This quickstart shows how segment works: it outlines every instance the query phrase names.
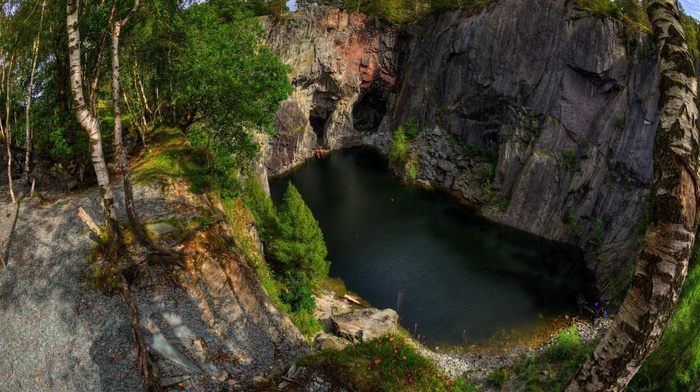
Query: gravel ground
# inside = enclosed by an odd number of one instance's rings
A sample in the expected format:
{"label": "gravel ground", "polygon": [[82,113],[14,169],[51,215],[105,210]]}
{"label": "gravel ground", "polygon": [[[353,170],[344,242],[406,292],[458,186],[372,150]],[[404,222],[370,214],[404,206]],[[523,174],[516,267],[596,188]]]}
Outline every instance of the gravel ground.
{"label": "gravel ground", "polygon": [[[10,264],[0,272],[0,391],[142,391],[142,382],[137,373],[132,336],[129,326],[131,315],[121,296],[106,296],[95,291],[79,277],[87,265],[87,256],[95,243],[76,213],[81,206],[99,223],[102,215],[96,190],[71,195],[49,192],[45,193],[52,201],[43,205],[35,198],[25,199],[18,207],[10,203],[6,187],[0,187],[0,253]],[[154,284],[155,275],[148,275],[132,287],[134,298],[142,314],[142,329],[148,341],[165,343],[195,368],[173,362],[173,357],[150,350],[160,382],[174,384],[176,390],[204,391],[244,390],[254,381],[287,368],[300,355],[307,353],[308,345],[292,334],[280,333],[280,317],[284,318],[248,281],[244,288],[252,287],[258,297],[249,296],[232,304],[235,292],[219,298],[211,298],[206,278],[199,283],[200,291],[186,290],[166,284]],[[135,187],[137,209],[143,221],[167,217],[186,221],[199,211],[184,198],[167,197],[153,187]],[[116,187],[115,194],[119,208],[121,191]],[[127,220],[121,207],[121,220]],[[222,301],[229,306],[215,306]],[[208,310],[214,317],[204,317]]]}
{"label": "gravel ground", "polygon": [[[0,249],[7,249],[8,267],[0,272],[0,354],[0,391],[79,390],[139,390],[141,383],[135,370],[136,362],[131,346],[131,335],[128,327],[129,313],[120,296],[108,297],[98,294],[79,282],[79,277],[86,264],[86,257],[94,243],[77,216],[78,207],[82,207],[94,217],[101,217],[97,192],[60,198],[44,208],[34,197],[20,204],[16,222],[14,222],[16,207],[8,202],[6,188],[0,194],[0,244]],[[139,189],[142,196],[145,189]]]}

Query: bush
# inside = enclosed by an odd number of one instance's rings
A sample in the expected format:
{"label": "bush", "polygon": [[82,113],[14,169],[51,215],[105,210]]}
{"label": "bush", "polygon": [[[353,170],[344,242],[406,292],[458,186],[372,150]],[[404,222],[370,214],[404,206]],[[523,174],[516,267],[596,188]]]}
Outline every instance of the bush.
{"label": "bush", "polygon": [[502,390],[504,388],[505,384],[510,378],[510,373],[505,369],[501,369],[488,374],[487,379],[488,383]]}
{"label": "bush", "polygon": [[581,344],[576,325],[572,325],[570,328],[561,330],[554,340],[549,349],[549,355],[556,360],[565,360],[572,359],[580,350]]}
{"label": "bush", "polygon": [[419,135],[420,131],[417,121],[414,117],[410,117],[405,123],[405,132],[408,139],[414,139]]}
{"label": "bush", "polygon": [[290,305],[293,312],[313,312],[316,304],[314,299],[312,296],[312,290],[307,277],[302,273],[295,273],[287,272],[288,277],[287,292],[282,294],[282,300]]}
{"label": "bush", "polygon": [[313,312],[313,311],[303,311],[289,314],[290,319],[303,335],[307,337],[313,337],[314,335],[322,330],[322,328],[318,322]]}
{"label": "bush", "polygon": [[355,390],[362,391],[476,391],[475,387],[463,379],[451,380],[441,373],[430,359],[421,356],[407,340],[397,335],[388,335],[380,338],[348,346],[341,351],[333,350],[324,350],[312,356],[301,359],[299,364],[312,369],[323,369],[324,374],[334,382],[338,382]]}
{"label": "bush", "polygon": [[405,162],[407,158],[409,148],[406,135],[403,126],[399,126],[397,130],[393,134],[390,155],[393,160],[397,162]]}

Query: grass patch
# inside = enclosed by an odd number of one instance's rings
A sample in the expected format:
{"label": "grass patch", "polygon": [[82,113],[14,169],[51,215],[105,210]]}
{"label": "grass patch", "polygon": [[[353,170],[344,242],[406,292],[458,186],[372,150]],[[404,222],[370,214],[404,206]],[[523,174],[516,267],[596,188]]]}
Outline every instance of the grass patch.
{"label": "grass patch", "polygon": [[432,361],[420,355],[407,339],[399,335],[387,335],[380,338],[351,345],[340,351],[334,350],[324,350],[314,355],[299,360],[299,364],[310,369],[322,372],[331,383],[346,387],[350,386],[353,390],[366,391],[476,391],[475,387],[463,379],[452,380],[440,373]]}
{"label": "grass patch", "polygon": [[516,374],[526,383],[526,390],[535,392],[544,391],[563,391],[573,375],[583,364],[596,347],[598,339],[585,344],[580,341],[576,325],[561,330],[548,350],[531,356],[523,355],[515,369]]}

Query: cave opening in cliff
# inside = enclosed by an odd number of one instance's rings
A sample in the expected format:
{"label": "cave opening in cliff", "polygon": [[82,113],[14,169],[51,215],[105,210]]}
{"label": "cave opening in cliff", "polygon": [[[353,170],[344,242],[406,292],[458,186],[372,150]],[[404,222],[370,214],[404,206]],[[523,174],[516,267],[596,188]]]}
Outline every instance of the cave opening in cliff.
{"label": "cave opening in cliff", "polygon": [[357,130],[363,132],[372,132],[377,131],[386,113],[386,101],[380,91],[376,90],[370,90],[365,93],[358,101],[355,105],[352,112],[354,127]]}
{"label": "cave opening in cliff", "polygon": [[313,114],[313,111],[309,116],[309,121],[312,128],[317,137],[317,142],[319,145],[321,144],[325,134],[325,127],[327,122],[327,118],[321,117]]}

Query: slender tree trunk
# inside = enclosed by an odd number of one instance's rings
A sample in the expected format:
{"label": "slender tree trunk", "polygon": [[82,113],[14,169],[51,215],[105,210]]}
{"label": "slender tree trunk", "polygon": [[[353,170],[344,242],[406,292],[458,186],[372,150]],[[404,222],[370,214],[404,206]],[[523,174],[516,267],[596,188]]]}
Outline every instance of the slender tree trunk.
{"label": "slender tree trunk", "polygon": [[39,29],[37,36],[33,44],[33,58],[28,89],[27,90],[27,102],[25,110],[25,123],[26,127],[25,142],[25,162],[23,174],[23,181],[29,183],[29,179],[31,155],[33,140],[30,124],[30,108],[32,100],[32,95],[33,85],[37,61],[39,49],[41,32],[42,32],[44,12],[46,4],[46,0],[42,0],[42,4]]}
{"label": "slender tree trunk", "polygon": [[12,162],[11,139],[10,116],[10,102],[11,94],[12,72],[12,68],[14,65],[15,53],[13,49],[12,53],[9,57],[9,62],[7,65],[7,71],[5,72],[6,100],[5,108],[6,108],[5,134],[5,138],[7,150],[8,185],[12,203],[17,203],[13,188],[12,171]]}
{"label": "slender tree trunk", "polygon": [[651,0],[647,9],[658,51],[657,59],[660,71],[659,125],[654,144],[654,171],[646,236],[632,284],[613,325],[568,386],[567,391],[619,391],[624,389],[649,354],[659,344],[678,299],[687,271],[697,227],[698,176],[698,117],[697,80],[679,16],[677,0]]}
{"label": "slender tree trunk", "polygon": [[145,115],[146,111],[144,102],[139,91],[138,84],[137,79],[138,81],[138,75],[136,69],[137,65],[135,62],[134,79],[134,86],[138,99],[140,108],[139,119],[139,126],[140,132],[145,144],[145,140],[147,133],[147,123]]}
{"label": "slender tree trunk", "polygon": [[89,89],[88,98],[88,103],[92,114],[97,116],[95,95],[100,78],[104,51],[109,33],[110,27],[112,24],[117,6],[117,1],[115,0],[111,9],[107,27],[103,33],[97,53],[97,57],[95,63],[95,72]]}
{"label": "slender tree trunk", "polygon": [[115,204],[112,190],[102,148],[100,124],[98,120],[89,110],[84,98],[81,70],[81,42],[78,24],[79,0],[67,0],[67,23],[71,87],[73,98],[73,104],[77,119],[88,135],[90,156],[94,167],[100,192],[101,204],[106,223],[107,245],[107,252],[113,258],[121,245],[121,231],[117,220]]}
{"label": "slender tree trunk", "polygon": [[134,203],[134,199],[129,167],[125,152],[123,147],[121,113],[120,102],[121,97],[120,88],[119,43],[119,38],[121,30],[139,6],[139,0],[135,0],[134,6],[127,16],[123,20],[115,22],[112,27],[111,42],[112,84],[112,92],[114,123],[114,144],[119,165],[122,171],[125,197],[125,205],[128,218],[134,232],[135,238],[140,244],[147,245],[152,245],[138,217]]}

